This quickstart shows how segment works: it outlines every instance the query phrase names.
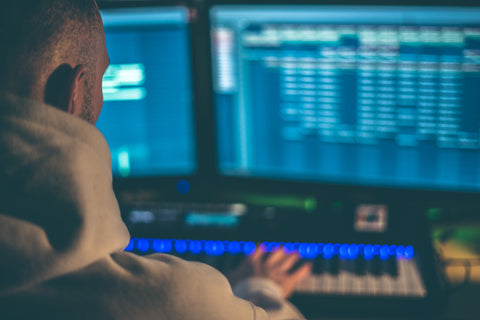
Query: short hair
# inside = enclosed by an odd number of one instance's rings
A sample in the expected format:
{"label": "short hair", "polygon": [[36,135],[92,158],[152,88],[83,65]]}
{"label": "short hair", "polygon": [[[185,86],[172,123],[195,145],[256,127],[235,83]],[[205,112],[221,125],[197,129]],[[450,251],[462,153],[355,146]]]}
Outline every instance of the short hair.
{"label": "short hair", "polygon": [[95,0],[7,0],[2,5],[0,16],[0,42],[2,46],[0,53],[0,89],[8,87],[9,83],[19,81],[26,90],[30,90],[36,81],[45,75],[45,71],[58,59],[64,59],[68,57],[76,57],[83,63],[93,65],[91,60],[95,55],[91,52],[94,50],[101,19]]}

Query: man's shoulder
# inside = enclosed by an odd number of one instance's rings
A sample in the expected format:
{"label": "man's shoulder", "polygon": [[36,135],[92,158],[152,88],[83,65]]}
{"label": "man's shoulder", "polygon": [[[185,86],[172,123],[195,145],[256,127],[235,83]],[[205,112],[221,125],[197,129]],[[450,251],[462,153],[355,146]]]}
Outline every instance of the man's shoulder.
{"label": "man's shoulder", "polygon": [[116,263],[134,276],[150,277],[159,281],[163,281],[164,286],[176,287],[179,286],[183,288],[192,286],[196,287],[201,286],[206,286],[201,290],[220,290],[232,292],[228,281],[222,273],[208,265],[203,263],[187,261],[172,255],[164,254],[156,254],[145,256],[140,256],[127,252],[112,253],[111,259]]}
{"label": "man's shoulder", "polygon": [[144,285],[143,294],[149,292],[148,296],[154,298],[164,311],[172,317],[168,319],[198,319],[207,317],[212,320],[224,319],[227,314],[229,319],[252,319],[257,312],[259,320],[263,311],[258,310],[250,303],[235,297],[228,281],[224,275],[217,270],[206,264],[187,261],[168,254],[157,254],[146,256],[140,256],[126,252],[112,254],[112,260],[129,272],[130,281]]}
{"label": "man's shoulder", "polygon": [[[38,285],[0,300],[0,318],[27,318],[32,315],[57,319],[110,319],[121,320],[126,319],[195,320],[199,319],[218,320],[234,320],[267,319],[266,313],[249,303],[234,296],[227,280],[220,272],[205,264],[186,261],[170,255],[160,254],[141,256],[126,252],[117,252],[82,269]],[[23,305],[29,305],[28,309],[18,307]]]}

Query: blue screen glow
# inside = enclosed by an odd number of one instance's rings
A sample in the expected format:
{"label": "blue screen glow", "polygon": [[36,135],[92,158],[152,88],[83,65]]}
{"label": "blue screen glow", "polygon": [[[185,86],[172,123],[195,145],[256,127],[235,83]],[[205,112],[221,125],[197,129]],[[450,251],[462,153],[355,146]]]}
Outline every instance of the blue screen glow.
{"label": "blue screen glow", "polygon": [[224,175],[306,180],[343,184],[458,191],[480,191],[480,63],[480,8],[455,7],[321,6],[246,6],[217,5],[211,8],[212,48],[219,169]]}
{"label": "blue screen glow", "polygon": [[97,126],[107,139],[112,155],[112,166],[114,175],[119,177],[185,175],[192,174],[196,170],[195,153],[191,63],[188,15],[187,9],[179,7],[141,9],[137,8],[101,10],[104,21],[107,47],[111,63],[104,76],[103,85],[104,105]]}

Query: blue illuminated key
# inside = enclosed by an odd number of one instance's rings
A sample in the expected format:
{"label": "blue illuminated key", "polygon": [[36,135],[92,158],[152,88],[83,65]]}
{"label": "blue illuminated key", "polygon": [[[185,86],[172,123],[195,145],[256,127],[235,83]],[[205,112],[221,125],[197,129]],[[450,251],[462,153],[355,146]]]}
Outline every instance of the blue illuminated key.
{"label": "blue illuminated key", "polygon": [[145,253],[145,252],[149,251],[150,247],[150,243],[149,243],[148,239],[141,238],[137,240],[137,249],[141,252]]}

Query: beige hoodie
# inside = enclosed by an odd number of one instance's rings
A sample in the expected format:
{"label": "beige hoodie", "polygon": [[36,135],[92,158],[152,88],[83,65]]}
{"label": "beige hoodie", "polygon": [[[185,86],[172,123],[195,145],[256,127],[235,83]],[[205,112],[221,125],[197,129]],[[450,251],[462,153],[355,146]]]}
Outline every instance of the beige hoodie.
{"label": "beige hoodie", "polygon": [[[142,257],[123,251],[129,241],[129,234],[121,219],[117,202],[112,189],[111,160],[108,146],[103,136],[95,127],[80,119],[47,105],[3,93],[0,97],[0,319],[121,319],[204,320],[269,319],[265,311],[234,295],[228,282],[222,274],[205,264],[188,262],[173,256],[160,254]],[[238,294],[264,305],[272,319],[304,319],[296,309],[280,297],[278,287],[267,279],[249,279],[239,286]]]}

